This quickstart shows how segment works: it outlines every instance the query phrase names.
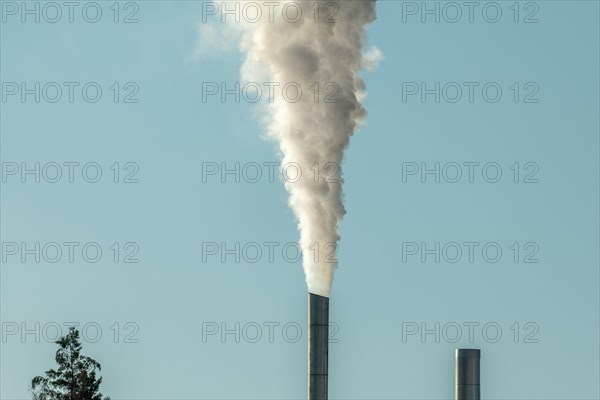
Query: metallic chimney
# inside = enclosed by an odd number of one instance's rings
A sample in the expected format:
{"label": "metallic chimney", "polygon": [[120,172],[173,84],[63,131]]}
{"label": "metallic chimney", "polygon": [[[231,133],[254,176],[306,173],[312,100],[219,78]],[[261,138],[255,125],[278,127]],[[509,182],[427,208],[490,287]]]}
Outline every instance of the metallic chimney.
{"label": "metallic chimney", "polygon": [[309,334],[308,385],[308,400],[327,400],[328,396],[328,342],[329,320],[329,298],[309,293]]}
{"label": "metallic chimney", "polygon": [[456,349],[455,383],[455,400],[480,400],[480,349]]}

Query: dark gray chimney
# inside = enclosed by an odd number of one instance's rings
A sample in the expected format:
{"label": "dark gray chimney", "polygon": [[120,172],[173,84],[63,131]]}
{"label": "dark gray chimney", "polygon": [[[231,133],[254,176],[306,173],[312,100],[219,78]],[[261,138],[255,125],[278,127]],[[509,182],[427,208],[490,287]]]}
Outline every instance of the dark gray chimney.
{"label": "dark gray chimney", "polygon": [[455,400],[480,400],[480,349],[456,349],[455,383]]}
{"label": "dark gray chimney", "polygon": [[308,372],[309,376],[308,391],[308,400],[327,400],[328,396],[328,342],[329,320],[329,298],[309,293],[309,347]]}

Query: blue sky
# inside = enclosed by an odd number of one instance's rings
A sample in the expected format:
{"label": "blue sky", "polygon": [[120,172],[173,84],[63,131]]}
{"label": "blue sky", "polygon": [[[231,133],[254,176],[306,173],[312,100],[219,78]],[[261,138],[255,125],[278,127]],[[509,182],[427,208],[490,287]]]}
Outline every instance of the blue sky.
{"label": "blue sky", "polygon": [[[0,78],[2,83],[0,156],[2,160],[0,306],[2,329],[0,360],[0,399],[26,399],[31,378],[54,366],[54,333],[72,323],[85,328],[84,351],[102,364],[103,393],[117,399],[299,399],[307,396],[306,284],[292,244],[299,238],[282,182],[266,177],[254,182],[241,172],[257,164],[278,162],[274,144],[263,140],[252,103],[201,99],[203,82],[236,83],[242,58],[233,45],[221,45],[233,51],[196,55],[207,39],[202,33],[202,1],[120,1],[117,21],[113,2],[97,2],[102,14],[97,24],[86,21],[77,7],[69,23],[66,8],[56,24],[19,15],[21,3],[2,1]],[[376,72],[364,73],[368,91],[366,124],[353,137],[344,164],[346,216],[340,228],[339,263],[331,297],[330,396],[336,399],[452,399],[454,348],[482,348],[482,396],[489,399],[599,399],[599,158],[599,4],[595,1],[480,2],[470,23],[465,6],[460,20],[450,24],[453,10],[440,4],[440,23],[427,13],[421,21],[422,2],[380,1],[377,21],[369,28],[368,41],[386,55]],[[202,175],[209,164],[233,169],[238,162],[241,176]],[[32,93],[21,99],[21,83],[33,91],[39,81],[39,104]],[[437,87],[441,99],[408,90]],[[503,92],[496,102],[489,101],[498,86]],[[205,252],[214,243],[220,249],[215,256]],[[452,101],[457,86],[464,92],[460,100]],[[240,260],[224,251],[238,247]],[[272,261],[267,255],[270,242],[275,249]],[[469,84],[474,88],[472,103],[467,97]],[[63,94],[54,104],[56,85]],[[103,95],[92,103],[98,86]]]}

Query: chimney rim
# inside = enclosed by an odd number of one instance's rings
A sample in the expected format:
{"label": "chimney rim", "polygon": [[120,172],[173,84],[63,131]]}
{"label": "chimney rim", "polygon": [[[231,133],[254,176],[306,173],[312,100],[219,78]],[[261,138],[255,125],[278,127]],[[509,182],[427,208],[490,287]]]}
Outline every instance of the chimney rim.
{"label": "chimney rim", "polygon": [[481,354],[481,350],[479,349],[468,348],[465,348],[461,349],[456,349],[455,354],[457,359],[458,358],[480,358]]}

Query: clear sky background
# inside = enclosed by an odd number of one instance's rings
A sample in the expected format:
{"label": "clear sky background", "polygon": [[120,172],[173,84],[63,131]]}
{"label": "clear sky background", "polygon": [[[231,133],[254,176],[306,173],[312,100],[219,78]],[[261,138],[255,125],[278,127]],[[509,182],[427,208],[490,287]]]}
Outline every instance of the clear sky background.
{"label": "clear sky background", "polygon": [[[102,363],[103,393],[117,399],[305,399],[307,390],[306,284],[292,245],[286,257],[281,248],[299,238],[281,179],[269,182],[266,166],[258,183],[230,175],[202,177],[203,163],[225,163],[230,168],[278,161],[273,144],[262,140],[255,107],[247,102],[202,100],[202,82],[238,82],[241,56],[236,50],[199,56],[196,49],[210,39],[201,33],[202,1],[143,1],[117,4],[120,13],[116,24],[113,2],[99,2],[103,15],[98,23],[85,22],[78,6],[71,24],[66,13],[57,23],[22,21],[2,0],[1,49],[1,151],[3,178],[1,193],[1,288],[0,398],[27,399],[31,378],[54,366],[56,326],[85,325],[84,352]],[[503,14],[495,24],[482,17],[485,2],[479,3],[470,24],[467,7],[457,23],[450,8],[437,24],[432,16],[409,15],[410,3],[382,0],[367,39],[386,55],[376,72],[364,74],[368,89],[366,125],[354,135],[344,163],[346,215],[341,227],[340,260],[331,298],[332,341],[330,345],[330,394],[333,399],[452,399],[455,347],[482,348],[482,397],[488,399],[599,399],[599,168],[599,4],[595,1],[520,2],[516,24],[514,1],[497,3]],[[421,84],[479,82],[472,103],[466,94],[454,104],[452,86],[437,104],[433,95],[403,97],[403,81]],[[63,97],[56,103],[11,94],[15,83],[63,84]],[[255,263],[252,244],[241,257],[202,254],[209,241],[232,248],[258,242],[264,252]],[[94,104],[82,99],[81,88],[90,81],[102,87],[102,98]],[[491,81],[502,87],[502,97],[494,104],[483,99],[480,88]],[[409,164],[432,169],[440,162],[440,183],[431,175],[407,175]],[[408,254],[412,242],[434,249],[439,242],[439,263],[434,255]],[[23,163],[31,170],[40,162],[40,183],[31,175],[9,174]],[[84,259],[81,250],[87,242],[88,260],[99,246],[103,254],[95,264]],[[103,172],[97,183],[86,182],[80,171],[88,163],[86,179],[93,180],[97,167]],[[64,82],[78,82],[71,104]],[[470,263],[465,242],[479,242]],[[40,263],[22,248],[34,249],[40,242]],[[279,242],[271,261],[264,242]],[[466,163],[480,163],[470,183]],[[64,242],[77,242],[71,263]],[[456,171],[454,162],[462,166],[462,179],[451,184]],[[77,163],[72,182],[64,163]],[[61,164],[63,176],[54,184],[55,167]],[[56,246],[59,242],[64,254],[54,263]],[[464,252],[455,263],[456,245]],[[129,14],[137,23],[121,23]],[[495,8],[488,8],[487,19],[493,19]],[[51,84],[45,98],[55,97]],[[494,184],[495,168],[503,174]],[[503,252],[494,263],[496,246]]]}

